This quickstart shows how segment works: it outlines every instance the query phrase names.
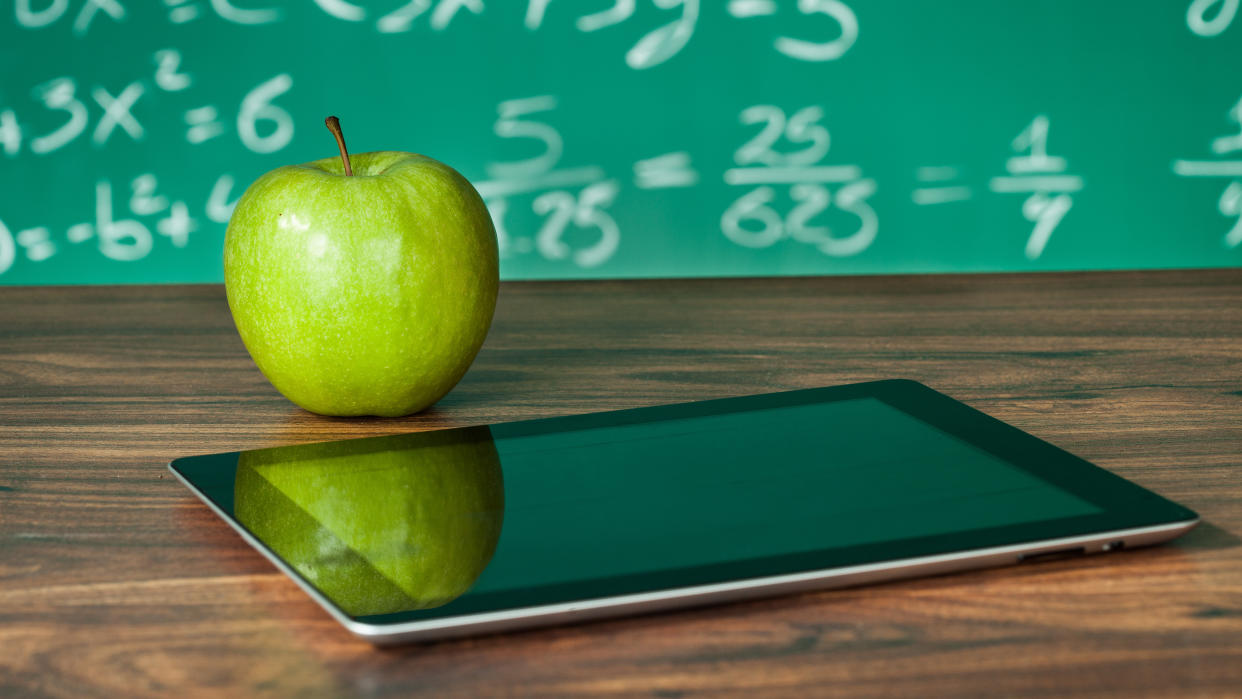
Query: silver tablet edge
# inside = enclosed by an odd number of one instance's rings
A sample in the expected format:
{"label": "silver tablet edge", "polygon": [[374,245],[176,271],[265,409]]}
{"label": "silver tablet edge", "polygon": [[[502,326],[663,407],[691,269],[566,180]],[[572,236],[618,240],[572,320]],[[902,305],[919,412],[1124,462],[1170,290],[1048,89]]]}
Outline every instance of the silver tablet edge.
{"label": "silver tablet edge", "polygon": [[1197,526],[1199,518],[1172,523],[927,556],[647,592],[434,619],[382,625],[366,624],[348,617],[183,476],[169,463],[169,471],[248,543],[283,572],[350,632],[376,645],[435,640],[634,615],[805,592],[816,591],[1015,564],[1030,556],[1080,547],[1088,554],[1157,544],[1174,538]]}

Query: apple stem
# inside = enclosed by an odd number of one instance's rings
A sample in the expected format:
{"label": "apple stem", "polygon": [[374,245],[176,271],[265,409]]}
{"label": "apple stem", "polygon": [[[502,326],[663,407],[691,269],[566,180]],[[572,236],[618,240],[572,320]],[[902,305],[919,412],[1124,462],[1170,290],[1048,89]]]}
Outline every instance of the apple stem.
{"label": "apple stem", "polygon": [[334,116],[330,116],[325,119],[326,126],[336,139],[340,152],[341,159],[343,163],[346,176],[352,176],[353,174],[348,152],[338,117]]}

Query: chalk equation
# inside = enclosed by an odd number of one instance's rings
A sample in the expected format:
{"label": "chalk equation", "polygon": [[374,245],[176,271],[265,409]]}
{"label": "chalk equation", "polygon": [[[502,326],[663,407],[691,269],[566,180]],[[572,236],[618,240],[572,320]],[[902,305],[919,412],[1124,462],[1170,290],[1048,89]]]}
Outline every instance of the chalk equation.
{"label": "chalk equation", "polygon": [[[0,148],[6,156],[14,157],[26,152],[38,156],[50,155],[80,139],[87,139],[93,148],[103,148],[116,138],[127,138],[134,142],[143,142],[148,131],[135,115],[136,105],[152,90],[181,94],[193,85],[192,75],[183,69],[179,51],[170,48],[155,51],[152,57],[153,66],[149,75],[129,82],[118,89],[96,84],[84,90],[73,76],[57,76],[38,83],[31,91],[33,103],[28,112],[20,116],[12,106],[0,110]],[[292,76],[282,72],[256,85],[240,97],[231,123],[241,144],[251,152],[267,155],[286,147],[293,138],[293,118],[274,101],[292,88]],[[219,108],[209,104],[183,109],[184,137],[188,143],[197,145],[221,136],[226,130]],[[54,128],[39,133],[29,126],[30,121],[45,122],[56,121]]]}
{"label": "chalk equation", "polygon": [[[0,205],[0,274],[7,283],[126,275],[122,264],[170,258],[208,280],[231,211],[250,179],[271,168],[324,155],[322,134],[297,133],[295,123],[337,108],[348,121],[366,112],[367,145],[426,148],[470,177],[490,210],[506,275],[591,276],[693,272],[779,273],[792,268],[826,271],[904,269],[1049,269],[1112,260],[1183,264],[1231,263],[1242,248],[1242,99],[1224,99],[1198,65],[1225,64],[1242,0],[1180,0],[1136,34],[1131,73],[1082,65],[1090,56],[1057,57],[1019,40],[991,66],[977,62],[980,49],[994,49],[1002,28],[908,0],[896,25],[859,0],[314,0],[304,3],[252,0],[15,0],[0,11],[0,54],[18,66],[0,79]],[[1101,14],[1064,7],[1034,14],[1004,3],[994,6],[997,20],[1026,18],[1033,38],[1080,21],[1084,29],[1102,26]],[[1158,55],[1144,41],[1160,32],[1181,48]],[[1172,237],[1174,229],[1210,242],[1212,255]],[[1206,198],[1197,205],[1163,195],[1173,185]],[[1146,120],[1131,118],[1137,108],[1163,110]],[[357,48],[326,52],[327,39]],[[1204,103],[1215,121],[1197,124]],[[1166,152],[1155,145],[1195,138]],[[1152,157],[1117,156],[1131,147]]]}
{"label": "chalk equation", "polygon": [[[192,105],[194,78],[184,65],[179,50],[168,48],[153,52],[147,72],[117,88],[100,84],[83,85],[74,76],[56,76],[37,82],[30,92],[31,101],[22,113],[10,105],[0,109],[0,151],[6,158],[51,157],[81,141],[93,149],[104,149],[121,138],[139,144],[148,138],[148,130],[136,115],[136,107],[154,91],[185,98]],[[159,235],[175,247],[186,247],[190,235],[200,228],[200,216],[215,224],[227,223],[237,196],[233,174],[219,174],[200,207],[192,208],[186,199],[171,199],[159,189],[156,173],[141,173],[129,181],[129,194],[114,192],[112,179],[103,178],[94,183],[93,220],[70,225],[58,239],[47,225],[31,225],[12,231],[0,212],[0,275],[12,267],[19,254],[33,263],[50,259],[63,245],[80,246],[92,240],[102,256],[115,261],[132,263],[149,255]],[[276,100],[292,88],[292,76],[283,72],[256,84],[239,97],[226,126],[221,109],[211,103],[184,107],[182,138],[190,145],[202,145],[232,130],[241,146],[252,153],[269,154],[285,148],[293,138],[293,118]],[[103,1],[81,16],[87,26],[94,12],[109,13],[112,5]],[[18,14],[34,12],[29,3],[17,2]],[[46,13],[66,3],[54,2],[40,11]],[[127,202],[127,208],[115,204],[117,199]],[[30,124],[49,124],[41,129]]]}
{"label": "chalk equation", "polygon": [[[1064,156],[1049,154],[1048,143],[1051,121],[1047,115],[1041,114],[1035,116],[1010,143],[1010,155],[1005,162],[1005,174],[990,177],[987,188],[991,193],[1003,195],[1016,194],[1025,195],[1020,210],[1024,219],[1033,224],[1023,247],[1023,255],[1030,260],[1037,260],[1042,256],[1052,236],[1073,205],[1075,194],[1085,187],[1084,177],[1067,172],[1068,162]],[[921,206],[952,204],[969,201],[974,197],[974,188],[964,181],[961,167],[954,165],[928,165],[917,168],[915,175],[917,185],[911,192],[912,203]]]}
{"label": "chalk equation", "polygon": [[[625,63],[635,71],[657,67],[681,53],[696,35],[702,10],[723,8],[729,18],[754,23],[782,12],[776,0],[731,0],[723,5],[695,0],[650,0],[650,5],[668,18],[666,22],[642,33],[624,55]],[[424,26],[432,32],[445,32],[461,14],[483,16],[489,5],[482,0],[395,0],[381,12],[347,0],[314,0],[315,8],[334,20],[358,26],[369,25],[378,34],[402,34]],[[859,38],[859,22],[856,14],[843,0],[798,0],[792,11],[802,18],[822,18],[832,25],[822,38],[803,33],[779,34],[773,40],[773,50],[794,60],[810,62],[834,61],[845,55]],[[35,31],[66,24],[74,37],[85,37],[100,22],[124,23],[130,15],[129,0],[14,0],[14,19],[18,27]],[[640,0],[614,0],[609,8],[584,13],[567,0],[526,0],[522,23],[526,31],[534,33],[557,27],[588,34],[627,26],[637,21]],[[286,19],[286,9],[276,3],[248,2],[243,4],[228,0],[162,0],[168,23],[178,26],[210,17],[235,25],[256,26],[279,24]]]}
{"label": "chalk equation", "polygon": [[97,180],[93,194],[93,219],[69,225],[58,238],[48,226],[37,225],[21,228],[15,232],[0,217],[0,275],[14,264],[19,252],[28,261],[38,263],[49,259],[64,246],[77,246],[92,243],[103,257],[118,262],[133,262],[145,258],[152,250],[158,235],[174,247],[185,248],[190,235],[200,228],[200,216],[216,224],[227,224],[239,195],[233,175],[219,175],[202,201],[201,208],[186,198],[172,198],[163,190],[155,173],[143,173],[131,179],[124,190],[116,192],[110,179]]}

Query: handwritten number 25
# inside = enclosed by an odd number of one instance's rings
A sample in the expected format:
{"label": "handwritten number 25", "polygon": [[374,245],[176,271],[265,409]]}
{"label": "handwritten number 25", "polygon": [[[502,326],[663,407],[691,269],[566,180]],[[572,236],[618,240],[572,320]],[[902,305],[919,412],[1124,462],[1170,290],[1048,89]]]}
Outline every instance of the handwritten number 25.
{"label": "handwritten number 25", "polygon": [[[791,166],[810,165],[818,162],[828,153],[831,141],[829,131],[820,123],[824,115],[821,107],[812,105],[799,110],[787,119],[784,112],[778,107],[770,105],[755,105],[742,111],[739,118],[742,123],[747,125],[763,123],[763,129],[734,153],[735,162],[739,165],[761,164],[771,166]],[[776,146],[783,136],[790,144],[809,144],[800,151],[784,153],[776,150]]]}
{"label": "handwritten number 25", "polygon": [[620,230],[615,220],[604,211],[614,200],[618,192],[618,184],[610,180],[593,184],[583,189],[576,198],[568,191],[553,191],[544,193],[534,200],[532,207],[535,213],[547,217],[536,235],[536,247],[545,258],[551,260],[563,259],[569,256],[570,248],[563,240],[563,236],[570,223],[582,229],[594,228],[600,232],[599,242],[588,248],[580,249],[573,253],[574,262],[584,268],[596,266],[608,260],[615,253],[620,241]]}

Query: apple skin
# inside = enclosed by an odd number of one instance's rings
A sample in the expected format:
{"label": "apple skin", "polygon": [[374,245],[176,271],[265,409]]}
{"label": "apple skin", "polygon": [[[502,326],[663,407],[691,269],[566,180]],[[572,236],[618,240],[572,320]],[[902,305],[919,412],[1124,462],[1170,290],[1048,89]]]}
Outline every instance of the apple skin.
{"label": "apple skin", "polygon": [[352,154],[353,176],[345,176],[339,157],[279,168],[260,177],[245,191],[228,222],[224,252],[224,275],[229,306],[243,342],[262,373],[288,399],[310,412],[338,416],[399,416],[421,411],[443,397],[463,377],[483,343],[492,320],[500,281],[496,232],[483,201],[471,184],[451,167],[425,156],[400,151]]}
{"label": "apple skin", "polygon": [[240,454],[234,485],[234,512],[236,519],[352,616],[383,614],[442,606],[467,591],[490,561],[497,545],[503,521],[504,487],[499,457],[487,427],[244,452]]}

